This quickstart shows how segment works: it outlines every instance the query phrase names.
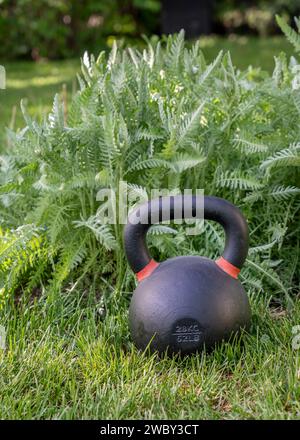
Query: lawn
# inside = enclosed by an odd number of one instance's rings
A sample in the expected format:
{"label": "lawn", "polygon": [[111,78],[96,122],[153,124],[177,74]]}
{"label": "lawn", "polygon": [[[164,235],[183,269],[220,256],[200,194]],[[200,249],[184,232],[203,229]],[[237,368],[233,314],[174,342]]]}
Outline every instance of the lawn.
{"label": "lawn", "polygon": [[[137,351],[131,341],[128,328],[128,306],[131,294],[123,288],[117,291],[112,281],[105,280],[98,289],[91,289],[89,285],[81,289],[68,285],[63,291],[35,289],[28,297],[18,293],[0,313],[0,325],[6,326],[6,350],[0,350],[0,419],[175,419],[293,419],[300,418],[300,360],[299,341],[300,305],[295,296],[287,301],[277,287],[278,298],[272,297],[272,289],[260,295],[249,292],[253,315],[250,330],[230,343],[224,343],[210,353],[203,352],[188,358],[164,358]],[[70,95],[76,88],[76,73],[79,68],[79,61],[29,63],[3,63],[7,71],[7,89],[0,92],[0,136],[4,143],[4,126],[19,127],[23,124],[18,102],[22,97],[27,99],[30,112],[39,118],[49,110],[54,92],[61,92],[64,83]],[[282,37],[263,40],[243,37],[227,40],[211,37],[200,40],[203,51],[209,60],[213,60],[220,49],[230,50],[235,64],[242,69],[250,64],[272,72],[274,56],[282,50],[291,54],[291,48]]]}
{"label": "lawn", "polygon": [[37,117],[41,117],[51,109],[54,94],[62,91],[64,83],[69,93],[77,89],[76,74],[79,70],[80,60],[69,60],[67,61],[31,63],[33,62],[14,62],[6,63],[2,60],[0,64],[4,65],[6,70],[6,90],[2,90],[0,96],[0,140],[5,143],[5,127],[16,128],[21,127],[23,123],[23,118],[20,107],[20,100],[23,99],[28,106],[29,111]]}
{"label": "lawn", "polygon": [[292,326],[300,323],[300,306],[290,315],[283,309],[269,306],[268,302],[262,298],[252,298],[253,324],[249,334],[231,344],[224,344],[212,353],[199,355],[184,359],[164,359],[137,352],[129,339],[127,324],[127,307],[119,297],[113,313],[109,312],[103,322],[96,308],[97,300],[93,295],[75,291],[37,299],[30,304],[21,303],[8,309],[1,319],[8,324],[8,348],[6,353],[0,351],[0,381],[1,393],[0,414],[3,419],[36,418],[72,419],[76,418],[93,419],[120,419],[124,418],[169,419],[183,418],[196,419],[250,418],[261,419],[284,419],[300,417],[300,389],[299,385],[300,367],[299,353],[292,349]]}

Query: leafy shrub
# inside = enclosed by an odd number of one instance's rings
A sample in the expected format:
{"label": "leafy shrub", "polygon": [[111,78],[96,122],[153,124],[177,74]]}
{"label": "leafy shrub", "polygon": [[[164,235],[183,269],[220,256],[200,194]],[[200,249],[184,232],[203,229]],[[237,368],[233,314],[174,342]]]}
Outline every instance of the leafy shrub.
{"label": "leafy shrub", "polygon": [[[107,284],[123,290],[133,277],[127,273],[122,244],[122,225],[101,224],[100,213],[110,207],[108,202],[97,201],[97,192],[104,188],[114,189],[118,200],[120,180],[127,181],[131,196],[142,195],[154,188],[167,188],[171,190],[204,188],[205,193],[226,198],[239,206],[249,221],[251,246],[247,264],[241,275],[247,289],[258,291],[270,289],[273,294],[289,294],[299,280],[299,175],[300,153],[299,134],[300,92],[297,80],[300,66],[294,57],[288,62],[284,54],[276,58],[274,73],[269,77],[252,67],[241,73],[232,64],[229,53],[221,54],[208,66],[197,42],[189,49],[185,47],[184,36],[181,32],[178,36],[169,37],[165,46],[154,41],[141,53],[134,49],[119,50],[115,44],[108,57],[102,52],[97,59],[86,54],[82,61],[82,74],[79,79],[80,89],[67,106],[56,95],[51,115],[41,123],[31,119],[23,108],[27,127],[16,133],[10,133],[11,150],[2,159],[0,197],[3,228],[17,228],[24,223],[36,233],[42,228],[43,243],[49,253],[35,254],[35,261],[40,257],[47,276],[40,272],[39,276],[57,287],[67,282],[77,283],[82,282],[107,289]],[[159,260],[175,254],[193,253],[216,257],[223,248],[222,230],[217,225],[206,221],[203,234],[188,238],[182,225],[176,234],[165,234],[170,230],[162,226],[155,229],[151,241]],[[13,275],[14,287],[25,286],[23,273]],[[11,258],[4,247],[6,272]],[[17,266],[11,263],[11,270],[14,274]]]}
{"label": "leafy shrub", "polygon": [[108,1],[102,0],[87,0],[83,2],[68,0],[1,0],[0,5],[0,58],[8,59],[22,57],[37,59],[41,57],[53,58],[76,57],[88,47],[92,50],[99,51],[99,47],[106,47],[106,38],[112,35],[125,36],[135,36],[147,30],[148,32],[155,31],[160,4],[158,0],[112,0]]}

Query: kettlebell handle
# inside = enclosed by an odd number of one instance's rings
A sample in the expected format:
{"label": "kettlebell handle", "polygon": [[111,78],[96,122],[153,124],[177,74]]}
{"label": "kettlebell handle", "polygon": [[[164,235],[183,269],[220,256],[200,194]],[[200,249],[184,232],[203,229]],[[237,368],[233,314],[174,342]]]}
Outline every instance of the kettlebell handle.
{"label": "kettlebell handle", "polygon": [[[152,225],[167,219],[171,220],[182,219],[187,212],[191,213],[190,218],[197,218],[202,213],[205,219],[216,221],[222,225],[225,231],[225,246],[223,254],[216,262],[225,272],[236,278],[247,257],[248,249],[248,227],[245,219],[239,209],[229,202],[221,198],[210,196],[199,197],[191,195],[175,195],[177,196],[162,197],[152,200],[141,205],[129,215],[128,222],[124,231],[124,240],[126,256],[133,272],[137,274],[139,281],[150,274],[158,264],[151,257],[146,242],[146,238],[147,232]],[[199,208],[203,202],[204,198],[204,209],[200,210]],[[152,224],[153,218],[158,219]],[[139,220],[138,224],[136,221],[137,217]],[[166,212],[166,205],[168,212]]]}

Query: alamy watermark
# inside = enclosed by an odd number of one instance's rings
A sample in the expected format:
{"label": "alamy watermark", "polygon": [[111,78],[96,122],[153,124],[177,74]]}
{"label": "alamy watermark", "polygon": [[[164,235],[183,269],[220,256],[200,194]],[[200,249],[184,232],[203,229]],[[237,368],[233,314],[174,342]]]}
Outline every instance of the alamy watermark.
{"label": "alamy watermark", "polygon": [[0,65],[0,89],[5,89],[6,87],[6,72],[4,66]]}
{"label": "alamy watermark", "polygon": [[6,344],[6,331],[4,326],[0,325],[0,350],[5,350]]}
{"label": "alamy watermark", "polygon": [[110,188],[102,188],[97,192],[96,199],[100,204],[96,214],[98,224],[127,224],[128,220],[131,224],[152,224],[161,223],[168,224],[172,221],[176,224],[194,225],[194,228],[188,228],[185,232],[189,235],[195,235],[199,233],[200,227],[204,218],[204,191],[201,189],[184,189],[183,193],[179,189],[171,191],[167,189],[152,189],[148,194],[145,190],[131,185],[124,181],[120,181],[117,192]]}

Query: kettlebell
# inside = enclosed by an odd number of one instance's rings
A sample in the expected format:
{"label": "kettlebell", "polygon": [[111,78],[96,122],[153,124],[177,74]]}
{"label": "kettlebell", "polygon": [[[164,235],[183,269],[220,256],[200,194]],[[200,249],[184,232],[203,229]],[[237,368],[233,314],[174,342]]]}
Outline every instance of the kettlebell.
{"label": "kettlebell", "polygon": [[[250,322],[251,313],[248,298],[241,283],[237,278],[248,252],[248,226],[239,209],[229,202],[220,198],[209,196],[204,197],[176,195],[154,199],[141,205],[130,214],[124,232],[125,252],[130,266],[137,277],[138,283],[132,297],[129,312],[129,324],[132,338],[137,347],[143,350],[149,347],[151,351],[172,354],[180,353],[185,355],[213,347],[216,343],[227,340],[243,328],[247,328]],[[185,217],[188,211],[190,218],[200,218],[199,211],[204,215],[204,219],[216,221],[221,224],[225,231],[225,248],[222,256],[215,261],[204,257],[196,256],[178,256],[159,263],[152,259],[146,244],[146,235],[152,224],[166,220],[174,220]],[[203,210],[196,209],[202,204]]]}

